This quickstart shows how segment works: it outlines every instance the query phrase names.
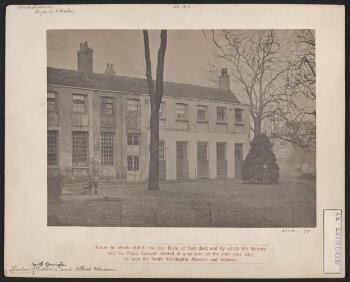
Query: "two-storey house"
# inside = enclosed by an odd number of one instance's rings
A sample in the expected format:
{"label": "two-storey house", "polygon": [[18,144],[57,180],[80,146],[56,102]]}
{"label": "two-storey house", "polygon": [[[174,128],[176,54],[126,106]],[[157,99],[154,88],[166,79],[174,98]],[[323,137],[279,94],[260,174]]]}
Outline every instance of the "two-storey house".
{"label": "two-storey house", "polygon": [[[49,67],[47,71],[47,122],[48,126],[47,139],[47,162],[49,174],[61,173],[70,181],[75,182],[83,180],[91,174],[101,179],[110,180],[144,181],[148,178],[149,155],[149,135],[150,102],[146,79],[115,75],[113,64],[108,64],[104,74],[93,72],[93,51],[86,42],[81,44],[78,53],[78,70],[59,69]],[[241,103],[230,89],[230,79],[226,69],[222,69],[219,80],[219,88],[169,82],[164,82],[164,90],[160,113],[160,179],[165,180],[228,178],[240,177],[243,160],[249,148],[250,121],[249,106]]]}

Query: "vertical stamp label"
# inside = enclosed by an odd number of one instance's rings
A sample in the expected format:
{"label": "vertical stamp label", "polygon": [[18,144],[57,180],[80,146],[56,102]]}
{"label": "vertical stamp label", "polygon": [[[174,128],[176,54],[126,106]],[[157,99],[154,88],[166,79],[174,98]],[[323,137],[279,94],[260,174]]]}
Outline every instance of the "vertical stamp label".
{"label": "vertical stamp label", "polygon": [[342,209],[324,209],[323,212],[323,274],[341,274],[342,258]]}

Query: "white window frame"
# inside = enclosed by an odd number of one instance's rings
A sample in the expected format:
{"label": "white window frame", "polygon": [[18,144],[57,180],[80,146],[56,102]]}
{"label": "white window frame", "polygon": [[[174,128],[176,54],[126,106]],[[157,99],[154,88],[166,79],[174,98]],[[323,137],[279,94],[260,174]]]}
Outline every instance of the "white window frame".
{"label": "white window frame", "polygon": [[[188,104],[180,103],[176,103],[176,119],[181,120],[188,120]],[[184,112],[183,116],[181,113],[179,117],[179,111],[183,111]]]}
{"label": "white window frame", "polygon": [[137,155],[128,155],[127,158],[127,170],[130,171],[139,171],[140,167],[140,165],[139,156]]}
{"label": "white window frame", "polygon": [[[217,114],[217,118],[216,118],[218,123],[226,123],[227,119],[227,108],[225,107],[217,107],[216,110]],[[222,121],[221,118],[219,121],[219,110],[223,110],[224,117]]]}
{"label": "white window frame", "polygon": [[159,110],[159,119],[166,119],[166,106],[165,102],[161,102]]}
{"label": "white window frame", "polygon": [[[245,123],[243,121],[243,116],[244,110],[240,108],[235,108],[235,123],[237,124],[241,124]],[[238,120],[237,121],[237,116],[240,111],[240,118],[242,119]]]}
{"label": "white window frame", "polygon": [[[87,95],[81,94],[73,94],[72,97],[72,111],[78,113],[83,113],[87,112]],[[80,109],[82,107],[81,105],[83,105],[83,110],[77,110]],[[81,102],[75,102],[78,101],[83,101],[83,103]],[[78,106],[79,104],[79,108]]]}
{"label": "white window frame", "polygon": [[[201,122],[205,122],[208,121],[208,106],[202,105],[197,105],[197,121]],[[205,114],[205,119],[200,119],[199,116],[199,112],[200,110],[204,110]]]}
{"label": "white window frame", "polygon": [[100,138],[101,158],[101,165],[104,166],[113,166],[115,161],[114,151],[115,141],[115,134],[112,132],[101,132],[100,134]]}

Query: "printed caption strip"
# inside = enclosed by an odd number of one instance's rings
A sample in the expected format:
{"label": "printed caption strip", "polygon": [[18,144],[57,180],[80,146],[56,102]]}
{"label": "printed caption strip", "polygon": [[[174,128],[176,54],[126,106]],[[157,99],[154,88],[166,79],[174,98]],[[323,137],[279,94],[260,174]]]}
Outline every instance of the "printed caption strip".
{"label": "printed caption strip", "polygon": [[155,264],[172,263],[180,263],[185,264],[191,263],[220,264],[226,263],[247,264],[263,264],[271,261],[271,252],[269,246],[265,244],[214,245],[168,245],[158,244],[150,245],[128,244],[96,244],[92,247],[94,248],[93,257],[95,263],[116,263],[120,264],[127,263]]}

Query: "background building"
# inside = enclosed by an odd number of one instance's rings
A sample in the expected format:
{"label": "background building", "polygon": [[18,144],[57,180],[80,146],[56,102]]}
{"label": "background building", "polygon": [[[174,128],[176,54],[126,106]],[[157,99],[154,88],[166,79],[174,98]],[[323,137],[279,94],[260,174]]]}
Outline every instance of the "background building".
{"label": "background building", "polygon": [[[78,70],[59,69],[49,67],[47,71],[48,91],[47,105],[48,141],[48,174],[62,173],[70,182],[79,182],[91,174],[105,180],[117,180],[140,181],[146,180],[148,175],[150,104],[146,79],[122,76],[116,76],[113,64],[108,63],[104,74],[93,72],[93,51],[86,42],[81,44],[77,53],[78,61]],[[175,180],[219,178],[231,178],[240,177],[241,167],[249,148],[250,120],[249,105],[241,104],[230,89],[230,78],[227,73],[227,69],[222,69],[219,80],[219,88],[169,82],[164,82],[163,100],[160,111],[160,179],[165,180]]]}

